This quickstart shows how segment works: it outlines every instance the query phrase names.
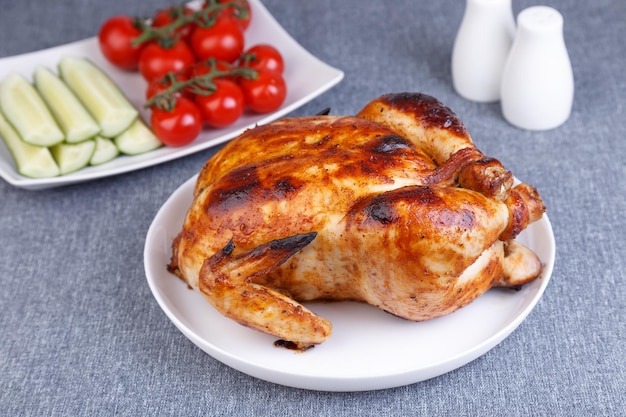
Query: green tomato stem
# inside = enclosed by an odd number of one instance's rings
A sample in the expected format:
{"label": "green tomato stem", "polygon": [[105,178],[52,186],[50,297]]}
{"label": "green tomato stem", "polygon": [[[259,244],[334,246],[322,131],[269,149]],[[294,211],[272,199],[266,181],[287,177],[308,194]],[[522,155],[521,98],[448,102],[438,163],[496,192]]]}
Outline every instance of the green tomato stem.
{"label": "green tomato stem", "polygon": [[232,67],[226,70],[219,70],[217,59],[211,58],[204,62],[210,69],[206,74],[198,75],[183,81],[177,80],[175,72],[168,72],[163,79],[171,85],[166,90],[154,96],[143,105],[146,108],[156,107],[165,111],[172,111],[176,104],[176,93],[186,89],[192,93],[198,95],[208,95],[214,93],[217,88],[214,81],[215,78],[232,76],[255,80],[258,76],[258,72],[254,69],[243,67]]}
{"label": "green tomato stem", "polygon": [[205,0],[205,6],[186,16],[184,12],[184,3],[174,6],[175,10],[174,15],[176,18],[169,24],[159,27],[153,27],[149,25],[145,19],[136,19],[136,26],[142,29],[142,34],[132,41],[132,46],[138,46],[149,41],[157,41],[163,48],[170,48],[175,44],[179,37],[175,34],[176,29],[191,23],[204,27],[210,27],[214,25],[219,15],[220,11],[231,7],[236,9],[234,16],[239,19],[247,19],[249,15],[249,9],[236,2],[218,3],[217,0]]}

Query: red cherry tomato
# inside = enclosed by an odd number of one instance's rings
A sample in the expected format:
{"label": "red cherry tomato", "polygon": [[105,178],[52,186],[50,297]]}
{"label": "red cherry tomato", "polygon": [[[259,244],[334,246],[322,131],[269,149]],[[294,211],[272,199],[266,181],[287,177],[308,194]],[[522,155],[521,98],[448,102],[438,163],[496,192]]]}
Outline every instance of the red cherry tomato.
{"label": "red cherry tomato", "polygon": [[284,72],[284,61],[282,56],[276,48],[268,44],[259,44],[252,47],[245,52],[241,60],[241,62],[244,66],[255,69],[264,69],[277,72],[281,74]]}
{"label": "red cherry tomato", "polygon": [[220,17],[229,17],[233,18],[244,31],[249,27],[250,22],[252,15],[251,9],[249,4],[247,0],[218,0],[218,3],[222,4],[225,3],[235,3],[239,4],[242,8],[248,11],[247,18],[240,18],[239,10],[235,7],[229,7],[225,9],[224,8],[220,14]]}
{"label": "red cherry tomato", "polygon": [[243,113],[245,106],[245,101],[243,93],[240,87],[234,82],[224,79],[214,79],[213,81],[217,87],[216,91],[207,95],[196,94],[195,101],[202,113],[206,124],[211,127],[218,128],[227,126],[235,122]]}
{"label": "red cherry tomato", "polygon": [[259,69],[257,79],[241,79],[240,83],[245,99],[247,105],[249,109],[257,113],[267,113],[277,110],[281,105],[286,97],[287,91],[286,84],[282,75],[276,72],[263,69]]}
{"label": "red cherry tomato", "polygon": [[243,51],[245,42],[243,32],[239,25],[232,19],[218,19],[212,27],[206,27],[197,26],[192,33],[190,40],[191,47],[196,56],[200,59],[214,58],[228,62],[233,62],[239,58]]}
{"label": "red cherry tomato", "polygon": [[134,46],[130,43],[142,33],[140,29],[136,27],[133,18],[122,15],[118,15],[110,18],[104,22],[99,31],[98,38],[100,49],[109,62],[118,67],[125,70],[136,70],[138,67],[139,56],[142,50],[142,45]]}
{"label": "red cherry tomato", "polygon": [[[181,9],[176,7],[169,7],[169,8],[158,10],[153,17],[152,20],[151,26],[156,27],[163,27],[175,21],[180,15]],[[174,34],[179,36],[183,39],[188,40],[194,27],[193,23],[189,23],[176,29]],[[187,16],[192,15],[194,11],[186,5],[182,9],[183,15]]]}
{"label": "red cherry tomato", "polygon": [[179,72],[191,65],[195,62],[195,57],[186,42],[179,40],[170,48],[164,48],[156,42],[151,42],[145,46],[140,55],[139,60],[139,70],[143,77],[149,82],[153,80],[161,78],[170,71]]}
{"label": "red cherry tomato", "polygon": [[168,111],[153,107],[151,117],[151,128],[160,141],[169,146],[183,146],[192,142],[201,132],[203,125],[202,115],[200,110],[194,102],[183,97],[178,97],[173,109]]}

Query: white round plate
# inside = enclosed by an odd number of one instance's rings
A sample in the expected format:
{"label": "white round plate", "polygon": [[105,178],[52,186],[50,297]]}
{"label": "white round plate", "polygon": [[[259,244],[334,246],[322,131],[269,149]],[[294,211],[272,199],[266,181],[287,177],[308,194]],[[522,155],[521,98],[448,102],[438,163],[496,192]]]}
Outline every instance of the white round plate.
{"label": "white round plate", "polygon": [[555,259],[555,244],[551,225],[547,216],[529,226],[517,239],[535,251],[545,265],[541,277],[517,291],[492,289],[468,306],[450,315],[424,322],[412,322],[398,318],[366,304],[347,302],[306,304],[309,308],[330,320],[333,325],[333,334],[327,341],[305,352],[296,352],[273,346],[276,338],[242,326],[218,313],[202,296],[166,270],[171,254],[171,243],[180,230],[187,210],[191,206],[193,188],[197,177],[192,177],[176,190],[158,212],[147,234],[144,256],[145,269],[149,286],[161,308],[182,333],[205,352],[229,366],[257,378],[292,387],[325,391],[358,391],[390,388],[410,384],[438,376],[462,366],[484,354],[499,343],[518,327],[540,299],[550,279]]}

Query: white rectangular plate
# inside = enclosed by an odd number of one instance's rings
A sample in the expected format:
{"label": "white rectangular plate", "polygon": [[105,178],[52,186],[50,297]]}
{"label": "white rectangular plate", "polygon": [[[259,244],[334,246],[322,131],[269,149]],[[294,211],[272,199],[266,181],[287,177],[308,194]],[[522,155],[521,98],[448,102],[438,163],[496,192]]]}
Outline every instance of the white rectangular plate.
{"label": "white rectangular plate", "polygon": [[[165,147],[137,156],[121,156],[110,162],[100,166],[88,167],[77,172],[64,176],[42,179],[33,179],[22,176],[18,173],[13,158],[2,140],[0,140],[0,176],[14,186],[34,190],[60,186],[119,174],[174,160],[228,141],[245,130],[256,125],[268,123],[285,115],[325,92],[343,79],[343,72],[326,64],[308,52],[289,35],[258,0],[249,0],[253,15],[251,23],[245,34],[247,48],[260,43],[270,43],[280,51],[285,61],[285,71],[284,75],[288,89],[287,97],[280,109],[272,113],[260,115],[245,113],[234,125],[221,129],[205,129],[195,141],[184,147]],[[55,70],[60,58],[67,55],[87,57],[103,69],[120,87],[131,101],[140,111],[142,117],[145,121],[149,121],[149,112],[143,108],[146,83],[138,73],[121,71],[109,64],[100,52],[96,37],[40,51],[0,59],[0,81],[11,72],[16,71],[31,80],[34,69],[41,64]]]}

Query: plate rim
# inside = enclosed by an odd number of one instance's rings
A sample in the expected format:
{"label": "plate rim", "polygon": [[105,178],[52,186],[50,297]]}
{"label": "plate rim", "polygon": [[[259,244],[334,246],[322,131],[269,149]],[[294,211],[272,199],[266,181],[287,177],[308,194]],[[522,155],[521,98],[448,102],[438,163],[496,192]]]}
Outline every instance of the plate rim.
{"label": "plate rim", "polygon": [[[144,267],[149,287],[159,306],[174,325],[189,340],[208,355],[234,369],[254,377],[277,384],[302,389],[330,392],[350,392],[375,390],[392,388],[419,382],[439,376],[459,368],[482,356],[499,344],[518,328],[535,307],[543,295],[550,281],[554,266],[556,247],[552,225],[546,213],[537,223],[548,238],[546,259],[542,259],[543,268],[538,287],[523,309],[509,318],[504,326],[469,349],[425,366],[400,372],[393,371],[368,377],[354,375],[342,376],[314,376],[301,374],[287,370],[264,367],[248,358],[241,358],[201,337],[171,310],[152,273],[151,259],[154,239],[162,225],[158,222],[166,216],[168,208],[187,193],[191,195],[198,173],[177,187],[158,210],[147,232],[144,250]],[[184,213],[180,216],[184,219]]]}
{"label": "plate rim", "polygon": [[[275,112],[260,115],[248,114],[251,120],[245,124],[228,127],[222,135],[212,138],[201,137],[201,141],[195,141],[188,145],[176,148],[165,147],[139,155],[120,155],[116,164],[108,169],[103,165],[86,168],[70,174],[48,178],[32,178],[21,175],[18,171],[10,151],[0,137],[0,177],[12,186],[30,190],[40,190],[94,180],[127,173],[168,162],[212,148],[233,139],[244,131],[256,125],[268,123],[286,115],[326,92],[342,81],[345,75],[343,71],[326,63],[304,48],[296,39],[292,37],[259,0],[248,0],[258,23],[272,29],[272,35],[280,36],[293,53],[307,57],[310,61],[305,64],[310,65],[314,63],[327,73],[327,78],[322,80],[312,90],[291,98],[293,102],[285,104]],[[39,55],[60,53],[81,48],[93,50],[87,57],[91,59],[104,59],[97,45],[97,36],[38,50],[0,58],[0,65],[30,59]],[[115,68],[107,64],[117,77],[126,77],[129,73]],[[139,108],[145,122],[147,113]],[[51,66],[47,61],[40,64]],[[111,76],[110,70],[106,73]]]}

